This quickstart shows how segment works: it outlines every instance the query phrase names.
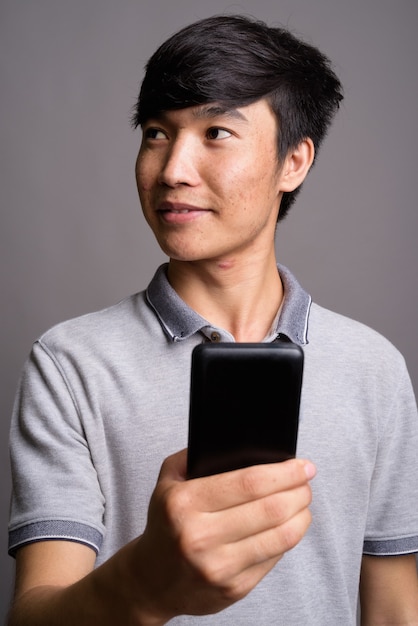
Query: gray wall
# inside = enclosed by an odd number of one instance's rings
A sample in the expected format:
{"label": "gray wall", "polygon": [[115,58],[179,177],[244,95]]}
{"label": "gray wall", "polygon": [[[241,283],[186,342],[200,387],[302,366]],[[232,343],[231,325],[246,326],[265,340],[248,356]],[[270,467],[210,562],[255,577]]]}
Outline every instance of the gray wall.
{"label": "gray wall", "polygon": [[416,73],[418,6],[416,0],[247,0],[232,3],[225,0],[154,0],[150,2],[129,0],[2,0],[0,7],[1,125],[1,236],[0,258],[1,294],[1,518],[1,617],[9,598],[13,562],[6,555],[6,531],[9,488],[7,453],[8,424],[18,373],[33,340],[45,329],[63,319],[104,306],[145,286],[162,258],[140,215],[133,174],[139,136],[130,130],[128,120],[146,59],[166,36],[187,23],[217,12],[244,12],[271,22],[281,22],[314,42],[333,59],[347,91],[345,103],[298,203],[280,229],[277,243],[279,260],[289,265],[318,302],[365,322],[389,337],[405,354],[416,387],[418,380],[418,345],[415,328],[418,315],[416,280],[418,216],[415,197],[418,82]]}

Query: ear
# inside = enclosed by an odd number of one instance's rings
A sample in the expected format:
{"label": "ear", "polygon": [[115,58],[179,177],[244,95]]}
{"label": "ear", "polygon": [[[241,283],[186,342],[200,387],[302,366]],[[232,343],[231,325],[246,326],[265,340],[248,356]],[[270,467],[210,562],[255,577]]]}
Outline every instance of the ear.
{"label": "ear", "polygon": [[310,138],[306,138],[295,148],[290,150],[284,161],[280,178],[280,191],[285,192],[290,192],[294,190],[302,184],[308,173],[314,159],[315,149],[312,141]]}

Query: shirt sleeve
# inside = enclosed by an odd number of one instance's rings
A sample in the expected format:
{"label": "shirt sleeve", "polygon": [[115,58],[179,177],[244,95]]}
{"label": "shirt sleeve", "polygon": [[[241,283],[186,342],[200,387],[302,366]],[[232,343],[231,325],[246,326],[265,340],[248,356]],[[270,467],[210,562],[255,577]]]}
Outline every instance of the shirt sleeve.
{"label": "shirt sleeve", "polygon": [[66,540],[82,543],[99,552],[103,537],[104,499],[85,436],[82,419],[69,383],[53,354],[42,343],[36,342],[23,371],[15,403],[10,434],[10,447],[12,474],[12,495],[9,531],[9,553],[14,555],[19,547],[31,542],[49,540]]}
{"label": "shirt sleeve", "polygon": [[380,556],[399,555],[418,552],[418,420],[416,404],[411,382],[403,360],[403,366],[395,393],[387,404],[385,415],[381,417],[381,427],[373,477],[371,485],[369,507],[364,546],[364,554]]}

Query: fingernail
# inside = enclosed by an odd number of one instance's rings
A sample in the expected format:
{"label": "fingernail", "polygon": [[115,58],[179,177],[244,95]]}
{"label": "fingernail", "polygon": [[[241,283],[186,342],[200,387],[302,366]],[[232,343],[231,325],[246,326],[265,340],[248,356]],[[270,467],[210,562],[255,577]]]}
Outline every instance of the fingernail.
{"label": "fingernail", "polygon": [[316,468],[314,464],[310,462],[307,462],[304,466],[304,468],[306,475],[308,479],[312,479],[316,474]]}

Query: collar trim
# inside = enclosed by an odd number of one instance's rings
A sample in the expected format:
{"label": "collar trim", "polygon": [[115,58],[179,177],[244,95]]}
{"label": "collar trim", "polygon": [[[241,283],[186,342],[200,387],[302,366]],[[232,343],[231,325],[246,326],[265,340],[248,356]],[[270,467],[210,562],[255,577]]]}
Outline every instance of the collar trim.
{"label": "collar trim", "polygon": [[[145,293],[147,301],[157,316],[164,331],[173,342],[182,341],[203,330],[206,337],[209,332],[218,332],[224,340],[231,340],[231,335],[224,330],[213,327],[208,321],[193,310],[182,300],[171,286],[167,277],[167,271],[168,263],[159,266]],[[290,271],[284,265],[278,265],[278,270],[284,287],[284,299],[282,309],[276,327],[276,335],[284,335],[296,344],[303,345],[308,343],[308,326],[309,316],[312,300],[309,294],[303,289]]]}

